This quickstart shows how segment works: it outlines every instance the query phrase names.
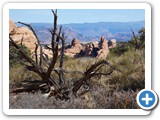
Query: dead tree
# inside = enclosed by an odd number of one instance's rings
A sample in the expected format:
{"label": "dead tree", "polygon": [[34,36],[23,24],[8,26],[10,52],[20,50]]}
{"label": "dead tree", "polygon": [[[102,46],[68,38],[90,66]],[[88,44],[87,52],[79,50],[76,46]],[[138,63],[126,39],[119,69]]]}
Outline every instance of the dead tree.
{"label": "dead tree", "polygon": [[[60,84],[57,83],[55,79],[51,74],[54,68],[58,58],[59,57],[58,52],[58,46],[61,40],[62,46],[61,53],[63,53],[64,49],[65,38],[61,31],[62,27],[60,27],[58,31],[57,26],[57,17],[58,19],[57,13],[57,9],[56,11],[52,10],[52,11],[54,18],[54,22],[53,29],[50,29],[50,31],[52,35],[52,42],[51,42],[53,57],[52,56],[51,61],[48,66],[48,68],[45,68],[41,66],[42,62],[40,56],[40,62],[38,65],[38,60],[37,55],[38,57],[37,52],[39,46],[40,48],[38,36],[36,34],[34,30],[30,24],[23,23],[21,22],[17,22],[24,25],[28,27],[29,27],[35,36],[38,42],[38,44],[34,43],[36,44],[35,51],[35,61],[32,59],[26,54],[25,54],[23,49],[17,45],[11,37],[9,38],[10,40],[10,44],[12,45],[19,50],[20,54],[25,58],[30,65],[26,65],[26,69],[27,68],[31,71],[36,72],[46,83],[49,89],[48,91],[50,91],[50,87],[53,86],[54,86],[54,91],[58,92],[56,93],[61,93],[61,88],[63,87],[59,86],[64,82],[63,77],[63,75],[61,71],[56,73],[59,75],[60,79]],[[63,54],[59,56],[61,56],[61,61],[59,66],[62,67],[63,65]],[[41,52],[40,54],[42,54]]]}
{"label": "dead tree", "polygon": [[[63,69],[64,58],[64,54],[65,44],[66,38],[62,32],[62,27],[61,25],[58,29],[57,24],[57,18],[58,18],[57,14],[57,10],[52,10],[52,11],[54,18],[53,25],[53,29],[49,29],[50,32],[52,36],[51,43],[51,49],[50,47],[48,48],[52,51],[53,55],[50,61],[48,61],[48,59],[47,55],[43,53],[42,47],[40,44],[38,37],[35,32],[31,25],[26,23],[18,22],[19,23],[24,25],[28,27],[32,31],[36,38],[38,42],[37,45],[35,42],[35,60],[32,59],[29,55],[25,54],[23,47],[22,46],[21,48],[23,40],[22,38],[21,45],[21,46],[17,45],[11,37],[9,37],[9,41],[11,45],[15,47],[23,57],[29,64],[25,64],[25,65],[27,69],[36,73],[41,77],[48,89],[47,91],[50,92],[49,97],[51,96],[55,96],[56,98],[63,99],[69,99],[68,95],[73,92],[75,95],[77,92],[86,81],[98,75],[111,75],[113,71],[113,70],[117,70],[108,63],[107,61],[103,60],[96,63],[92,65],[84,72],[83,73],[78,71],[67,71]],[[70,88],[69,89],[65,82],[64,73],[68,73],[66,72],[71,73],[69,72],[81,74],[83,75],[83,77],[76,81],[74,85]],[[98,71],[105,65],[107,65],[112,69],[107,73],[102,73]],[[58,76],[59,77],[58,82],[52,74],[52,72],[55,72]],[[37,51],[40,46],[40,58],[38,58],[38,53]],[[59,59],[59,67],[55,67],[55,63],[56,64]],[[62,46],[60,50],[58,46],[61,44]],[[41,65],[44,61],[46,65]],[[41,85],[38,87],[42,87],[44,85]],[[43,62],[42,63],[42,58],[43,60]]]}
{"label": "dead tree", "polygon": [[130,27],[133,37],[133,38],[135,42],[135,50],[140,50],[142,47],[145,41],[145,30],[143,27],[142,29],[138,31],[139,35],[140,36],[136,36],[134,31],[133,31],[131,27]]}

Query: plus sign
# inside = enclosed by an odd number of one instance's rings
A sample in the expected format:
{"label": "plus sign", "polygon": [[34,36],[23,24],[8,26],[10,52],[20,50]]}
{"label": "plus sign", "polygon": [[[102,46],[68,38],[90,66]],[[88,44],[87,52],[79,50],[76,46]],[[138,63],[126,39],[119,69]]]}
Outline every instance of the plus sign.
{"label": "plus sign", "polygon": [[141,100],[146,102],[146,105],[148,105],[150,100],[151,102],[152,100],[152,98],[149,98],[149,93],[148,95],[147,93],[145,98],[141,98],[143,99]]}

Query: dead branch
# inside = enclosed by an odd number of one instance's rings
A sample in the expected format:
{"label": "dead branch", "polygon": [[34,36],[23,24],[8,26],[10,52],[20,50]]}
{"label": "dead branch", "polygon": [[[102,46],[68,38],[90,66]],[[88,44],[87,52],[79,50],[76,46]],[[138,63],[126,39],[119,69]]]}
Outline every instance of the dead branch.
{"label": "dead branch", "polygon": [[10,41],[10,42],[15,48],[19,50],[20,54],[22,55],[24,59],[26,59],[27,62],[31,64],[31,67],[29,67],[32,71],[36,72],[42,79],[48,83],[48,85],[54,85],[55,87],[55,88],[59,89],[59,88],[58,84],[54,81],[54,79],[49,76],[47,75],[49,74],[46,74],[45,70],[40,66],[37,65],[35,61],[30,58],[27,54],[25,54],[24,50],[19,47],[14,41],[11,37],[9,37]]}
{"label": "dead branch", "polygon": [[31,31],[32,31],[38,42],[39,45],[40,42],[37,35],[36,34],[34,30],[30,24],[24,23],[19,21],[17,22],[28,27],[28,29],[29,27]]}
{"label": "dead branch", "polygon": [[[58,19],[57,13],[57,9],[55,13],[52,9],[52,12],[54,16],[54,24],[53,29],[51,33],[52,33],[52,40],[51,44],[52,48],[53,57],[47,71],[48,76],[50,76],[51,73],[56,63],[58,56],[58,44],[59,43],[55,44],[55,39],[56,35],[53,33],[56,33],[57,29],[57,17]],[[59,42],[59,38],[60,39],[57,35],[56,42]],[[59,31],[58,35],[60,35],[61,31],[61,29],[59,29]]]}
{"label": "dead branch", "polygon": [[[64,56],[65,42],[65,38],[63,33],[62,36],[63,39],[61,39],[62,45],[61,51],[60,60],[59,68],[62,69],[64,60]],[[59,75],[58,73],[59,77],[59,83],[60,85],[64,85],[65,82],[64,78],[63,71],[59,71]],[[60,31],[61,29],[63,27],[60,27]],[[60,35],[59,34],[59,36],[60,36]]]}
{"label": "dead branch", "polygon": [[36,65],[35,61],[30,58],[27,54],[25,54],[24,50],[19,47],[10,36],[10,41],[13,46],[18,49],[20,53],[23,57],[24,58],[28,61],[26,62],[29,62],[34,68],[36,72],[40,75],[43,71],[43,69]]}
{"label": "dead branch", "polygon": [[34,53],[35,51],[35,54],[36,63],[38,66],[38,55],[37,54],[38,44],[35,43],[35,47],[36,45],[35,49]]}
{"label": "dead branch", "polygon": [[113,71],[112,71],[108,73],[97,73],[97,67],[99,67],[101,65],[107,65],[113,68],[107,61],[103,60],[101,61],[100,61],[91,66],[88,70],[85,71],[87,72],[85,72],[83,77],[78,80],[74,85],[73,89],[72,90],[75,95],[77,92],[84,83],[91,78],[97,75],[108,75],[112,74]]}
{"label": "dead branch", "polygon": [[[52,39],[51,43],[52,49],[53,54],[54,54],[55,44],[55,34],[53,33],[56,33],[57,29],[57,17],[58,19],[57,13],[57,9],[54,13],[54,10],[51,10],[53,14],[54,18],[53,24],[54,22],[53,27],[53,29],[51,33],[52,35]],[[54,56],[53,55],[53,57],[54,57]]]}
{"label": "dead branch", "polygon": [[29,56],[25,54],[23,49],[19,48],[19,47],[10,37],[10,44],[11,42],[13,46],[18,49],[20,53],[27,61],[31,65],[26,65],[26,68],[31,71],[35,72],[46,82],[49,87],[49,90],[53,85],[54,87],[54,92],[60,96],[63,96],[65,99],[65,92],[61,92],[63,91],[61,84],[64,84],[63,71],[56,71],[59,76],[59,84],[57,83],[56,82],[53,76],[51,76],[51,73],[53,70],[59,56],[58,57],[58,53],[59,49],[58,48],[60,39],[62,42],[61,56],[60,60],[61,60],[59,67],[63,68],[63,56],[65,40],[64,35],[61,38],[61,34],[62,26],[57,31],[57,17],[58,19],[57,13],[57,9],[54,13],[53,9],[52,12],[54,17],[54,21],[53,30],[50,30],[52,35],[51,49],[52,49],[53,56],[51,61],[47,69],[47,70],[41,66],[42,64],[43,54],[42,50],[42,46],[40,46],[40,61],[38,65],[38,63],[37,50],[40,44],[39,45],[39,40],[34,30],[30,24],[23,23],[21,22],[17,22],[24,25],[25,25],[30,28],[37,39],[38,43],[35,47],[35,52],[36,62],[29,57]]}
{"label": "dead branch", "polygon": [[33,93],[39,90],[42,90],[40,91],[45,92],[48,88],[48,86],[43,82],[45,81],[40,81],[36,80],[32,81],[27,80],[29,81],[22,81],[21,83],[21,87],[19,87],[11,91],[11,93],[16,93],[16,94],[24,92],[32,92]]}
{"label": "dead branch", "polygon": [[61,40],[62,44],[61,53],[60,59],[60,63],[59,67],[62,68],[63,66],[64,58],[64,54],[65,44],[65,40],[66,40],[64,36],[64,34],[62,34],[62,39]]}
{"label": "dead branch", "polygon": [[23,35],[21,39],[21,44],[20,44],[22,48],[23,44]]}
{"label": "dead branch", "polygon": [[[133,37],[135,41],[135,50],[139,50],[142,46],[145,41],[145,38],[142,38],[142,40],[140,35],[140,38],[137,38],[134,32],[131,27],[130,27]],[[139,37],[139,36],[138,35],[138,37]]]}
{"label": "dead branch", "polygon": [[46,45],[45,48],[49,50],[52,50],[52,48]]}
{"label": "dead branch", "polygon": [[38,57],[37,53],[38,47],[40,43],[40,42],[36,33],[30,24],[25,23],[18,21],[18,23],[26,26],[32,31],[37,40],[38,44],[36,43],[35,42],[36,45],[34,53],[35,52],[36,65],[37,63],[38,65]]}
{"label": "dead branch", "polygon": [[136,43],[135,44],[135,50],[138,49],[138,41],[134,32],[131,27],[130,27],[133,37]]}
{"label": "dead branch", "polygon": [[42,65],[43,55],[42,46],[40,44],[40,60],[39,65],[41,66]]}

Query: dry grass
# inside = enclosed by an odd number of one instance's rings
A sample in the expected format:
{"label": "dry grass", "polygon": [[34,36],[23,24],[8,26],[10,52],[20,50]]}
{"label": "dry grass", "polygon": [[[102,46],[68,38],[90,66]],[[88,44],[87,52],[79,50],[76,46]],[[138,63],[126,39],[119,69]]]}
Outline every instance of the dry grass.
{"label": "dry grass", "polygon": [[21,82],[25,80],[41,80],[41,79],[36,73],[29,71],[28,70],[23,67],[25,66],[19,65],[16,67],[14,67],[10,68],[10,69],[9,75],[10,85],[15,84],[13,85],[17,85]]}
{"label": "dry grass", "polygon": [[[68,109],[121,109],[135,109],[139,108],[136,102],[136,96],[139,90],[143,89],[145,84],[145,59],[144,55],[145,55],[143,50],[136,51],[130,50],[120,56],[116,56],[111,54],[107,57],[107,61],[113,66],[123,72],[114,71],[111,76],[98,76],[88,81],[90,88],[89,92],[85,93],[77,98],[70,93],[70,100],[66,101],[57,100],[53,97],[48,99],[39,91],[34,94],[30,93],[25,93],[14,95],[16,94],[10,94],[10,109],[59,109],[63,108]],[[23,66],[19,66],[10,69],[10,89],[14,87],[13,85],[18,85],[21,81],[26,80],[40,80],[39,76],[32,72],[25,70]],[[68,71],[79,71],[84,72],[90,65],[94,64],[97,60],[96,58],[90,58],[85,57],[81,58],[67,58],[64,63],[64,69]],[[80,74],[71,74],[65,73],[65,79],[70,87],[73,83],[73,82],[83,76]],[[107,72],[111,69],[104,65],[101,70],[103,72]],[[58,79],[58,78],[53,72],[53,76]],[[83,87],[79,90],[83,92]],[[57,65],[58,67],[58,62]]]}
{"label": "dry grass", "polygon": [[145,84],[145,57],[144,50],[137,51],[131,50],[120,56],[119,57],[110,55],[108,59],[108,60],[111,64],[117,68],[122,71],[122,73],[120,72],[115,71],[111,76],[106,79],[106,83],[113,85],[118,84],[119,86],[120,87],[126,90],[130,89],[131,90],[143,89]]}
{"label": "dry grass", "polygon": [[132,92],[128,91],[128,92],[123,91],[117,92],[113,92],[113,95],[108,95],[107,92],[103,86],[95,86],[93,87],[91,92],[88,92],[76,98],[75,96],[71,95],[72,99],[71,99],[67,101],[57,100],[53,97],[52,97],[48,99],[43,95],[39,92],[35,93],[36,94],[25,93],[14,95],[10,95],[10,109],[135,109],[139,108],[135,100],[137,92]]}

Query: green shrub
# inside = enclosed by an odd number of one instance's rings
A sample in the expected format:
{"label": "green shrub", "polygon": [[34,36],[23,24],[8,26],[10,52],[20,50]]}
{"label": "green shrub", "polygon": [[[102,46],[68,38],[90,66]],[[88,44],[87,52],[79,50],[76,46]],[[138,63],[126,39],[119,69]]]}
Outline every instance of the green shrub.
{"label": "green shrub", "polygon": [[110,54],[119,55],[119,56],[123,54],[129,50],[129,47],[127,42],[120,42],[122,43],[117,43],[117,47],[110,49]]}
{"label": "green shrub", "polygon": [[[13,46],[10,45],[9,48],[9,65],[10,67],[14,67],[19,66],[20,62],[26,62],[22,55],[20,54],[18,49],[17,49]],[[22,46],[26,55],[27,53],[30,57],[31,54],[31,51],[26,47],[24,45]]]}
{"label": "green shrub", "polygon": [[122,55],[120,56],[113,56],[111,53],[110,55],[108,59],[108,60],[111,64],[112,65],[116,68],[120,70],[122,72],[114,71],[112,75],[106,79],[106,84],[114,85],[118,85],[120,89],[127,90],[131,89],[132,90],[143,89],[145,85],[145,55],[144,50],[138,50],[136,51],[132,49],[130,50],[129,50]]}
{"label": "green shrub", "polygon": [[138,50],[146,48],[145,47],[145,28],[142,27],[138,32],[138,33],[136,36],[135,33],[132,31],[133,36],[131,40],[129,42],[130,47],[135,48],[135,50],[139,49]]}

